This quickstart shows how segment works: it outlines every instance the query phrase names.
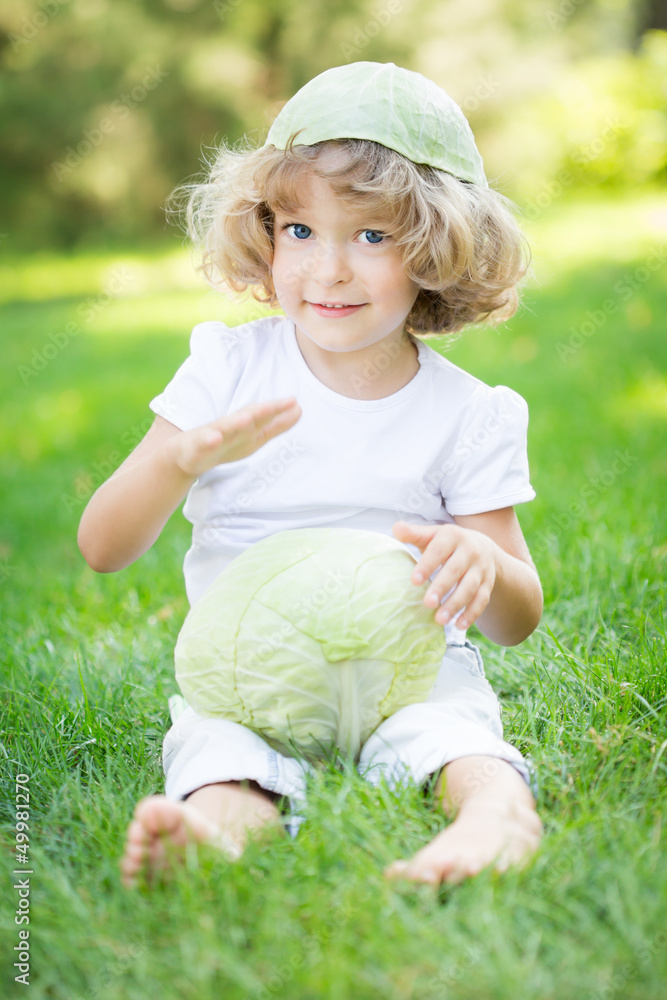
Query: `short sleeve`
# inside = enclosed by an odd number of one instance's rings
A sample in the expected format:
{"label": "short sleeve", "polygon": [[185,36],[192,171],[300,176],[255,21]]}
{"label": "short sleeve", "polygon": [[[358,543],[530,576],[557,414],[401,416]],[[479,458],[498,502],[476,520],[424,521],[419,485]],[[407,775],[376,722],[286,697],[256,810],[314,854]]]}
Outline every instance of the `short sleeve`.
{"label": "short sleeve", "polygon": [[519,394],[505,386],[490,387],[484,386],[478,389],[464,415],[458,439],[446,465],[445,474],[441,482],[441,490],[446,510],[453,515],[475,514],[510,506],[532,500],[536,495],[530,483],[527,450],[528,406]]}
{"label": "short sleeve", "polygon": [[194,327],[190,340],[190,354],[163,391],[148,403],[152,411],[184,431],[203,425],[229,412],[232,397],[240,375],[238,343],[233,331],[220,322],[205,322]]}

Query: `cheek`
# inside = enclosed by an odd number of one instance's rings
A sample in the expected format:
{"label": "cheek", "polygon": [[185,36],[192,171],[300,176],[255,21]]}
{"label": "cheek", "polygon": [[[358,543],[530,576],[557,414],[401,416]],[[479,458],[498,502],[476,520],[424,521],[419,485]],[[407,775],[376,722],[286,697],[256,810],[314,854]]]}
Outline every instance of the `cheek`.
{"label": "cheek", "polygon": [[407,280],[402,270],[396,270],[394,273],[385,275],[382,284],[381,292],[386,301],[391,303],[401,308],[412,307],[419,291],[412,281]]}
{"label": "cheek", "polygon": [[288,296],[294,285],[294,274],[290,272],[289,264],[285,262],[283,255],[278,250],[274,254],[271,271],[274,287],[278,295],[282,297]]}

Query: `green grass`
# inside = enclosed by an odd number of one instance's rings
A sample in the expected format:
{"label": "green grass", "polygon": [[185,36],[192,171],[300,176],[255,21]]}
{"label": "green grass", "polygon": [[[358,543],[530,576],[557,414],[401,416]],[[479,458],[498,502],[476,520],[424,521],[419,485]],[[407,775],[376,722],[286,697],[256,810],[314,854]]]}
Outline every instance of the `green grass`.
{"label": "green grass", "polygon": [[[540,629],[519,648],[503,650],[480,638],[489,678],[502,699],[507,738],[535,759],[540,779],[539,807],[546,829],[543,847],[525,871],[482,875],[460,887],[438,889],[384,882],[381,870],[394,857],[408,857],[445,822],[413,787],[398,795],[366,785],[351,768],[327,768],[311,778],[309,814],[298,838],[252,843],[240,864],[230,866],[208,853],[152,893],[123,891],[116,867],[135,799],[162,788],[161,742],[168,725],[165,698],[175,690],[171,648],[187,609],[180,569],[190,526],[177,514],[150,553],[120,575],[95,576],[75,548],[77,522],[98,478],[128,452],[146,428],[148,400],[162,389],[186,354],[189,328],[207,314],[239,322],[243,313],[215,303],[190,272],[182,253],[5,261],[0,280],[4,311],[1,385],[3,465],[0,564],[3,603],[2,660],[3,859],[0,978],[3,996],[23,995],[13,979],[17,891],[13,889],[14,775],[30,774],[32,998],[258,998],[534,1000],[659,1000],[667,982],[667,863],[664,849],[667,695],[664,618],[666,342],[662,327],[667,308],[666,267],[642,272],[647,260],[667,244],[664,196],[638,204],[561,204],[528,228],[540,248],[523,309],[501,330],[472,329],[451,345],[429,342],[485,381],[513,385],[529,402],[531,475],[539,497],[518,512],[544,584],[546,608]],[[80,326],[38,372],[25,373],[69,321]],[[136,275],[110,303],[102,295],[109,274],[123,264]],[[585,337],[581,326],[595,309],[603,314]],[[81,306],[93,299],[94,320],[85,322]],[[575,331],[581,345],[564,353]]]}

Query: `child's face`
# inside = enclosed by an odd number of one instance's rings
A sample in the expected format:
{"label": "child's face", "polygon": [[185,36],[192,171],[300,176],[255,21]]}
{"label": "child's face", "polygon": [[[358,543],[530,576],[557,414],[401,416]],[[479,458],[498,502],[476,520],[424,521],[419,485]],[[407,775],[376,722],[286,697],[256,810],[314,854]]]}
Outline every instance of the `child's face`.
{"label": "child's face", "polygon": [[[386,346],[403,338],[404,324],[418,294],[419,287],[406,276],[398,248],[386,231],[384,220],[343,202],[324,179],[308,174],[300,194],[302,208],[289,215],[279,209],[274,218],[275,246],[272,273],[277,298],[286,315],[294,322],[298,333],[307,337],[325,351],[344,352],[361,350],[381,342]],[[326,309],[324,303],[356,306],[352,309]]]}

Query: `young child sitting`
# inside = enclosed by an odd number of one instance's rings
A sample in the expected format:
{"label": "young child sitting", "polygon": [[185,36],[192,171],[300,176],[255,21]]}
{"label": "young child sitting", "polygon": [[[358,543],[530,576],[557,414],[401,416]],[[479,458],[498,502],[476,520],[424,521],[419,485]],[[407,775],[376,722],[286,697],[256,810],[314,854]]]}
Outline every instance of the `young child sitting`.
{"label": "young child sitting", "polygon": [[[531,789],[532,765],[504,739],[498,701],[486,679],[479,650],[465,638],[472,622],[493,642],[517,645],[535,630],[543,608],[540,582],[513,508],[533,498],[526,455],[527,407],[521,396],[505,386],[489,387],[432,350],[421,337],[458,331],[471,323],[508,319],[517,309],[517,286],[527,269],[525,242],[513,218],[511,201],[489,188],[468,122],[448,94],[419,74],[388,64],[362,62],[327,70],[286,103],[260,149],[222,146],[205,183],[188,187],[190,234],[204,246],[203,271],[212,285],[242,291],[284,311],[230,328],[218,321],[194,327],[190,355],[151,407],[157,416],[145,438],[87,504],[78,539],[85,560],[98,572],[120,571],[150,548],[183,498],[194,536],[183,566],[188,597],[192,604],[235,557],[262,538],[292,528],[337,526],[382,532],[399,540],[417,559],[412,581],[432,580],[424,600],[446,632],[447,648],[429,698],[398,710],[375,730],[362,748],[357,769],[370,782],[425,784],[437,775],[436,802],[453,821],[410,859],[393,861],[384,874],[424,882],[459,881],[492,864],[498,871],[525,860],[538,846],[542,828]],[[174,720],[164,742],[165,793],[139,801],[128,832],[121,873],[128,886],[193,841],[215,844],[231,859],[242,854],[250,830],[283,823],[296,836],[306,803],[306,761],[275,752],[255,731],[225,718],[204,718],[188,705]]]}

